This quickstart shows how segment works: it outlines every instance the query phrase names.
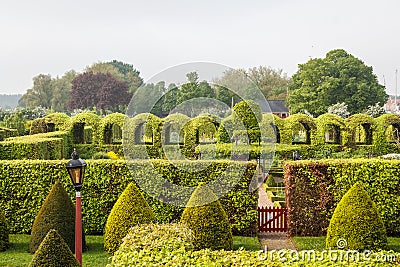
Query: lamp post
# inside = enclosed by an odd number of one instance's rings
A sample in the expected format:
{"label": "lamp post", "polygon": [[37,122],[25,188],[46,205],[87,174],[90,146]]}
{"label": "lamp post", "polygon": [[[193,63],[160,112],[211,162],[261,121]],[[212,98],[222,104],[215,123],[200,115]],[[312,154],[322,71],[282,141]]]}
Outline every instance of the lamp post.
{"label": "lamp post", "polygon": [[79,158],[79,155],[75,149],[71,155],[72,159],[67,163],[66,168],[68,172],[76,192],[76,209],[75,232],[75,256],[78,262],[82,265],[82,223],[81,200],[81,190],[83,183],[84,176],[84,172],[86,165],[85,161]]}

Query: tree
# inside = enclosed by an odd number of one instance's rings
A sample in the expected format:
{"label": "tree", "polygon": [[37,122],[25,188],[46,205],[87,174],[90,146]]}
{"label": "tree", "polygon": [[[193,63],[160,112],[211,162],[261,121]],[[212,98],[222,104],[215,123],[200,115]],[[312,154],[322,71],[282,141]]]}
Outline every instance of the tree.
{"label": "tree", "polygon": [[51,106],[52,110],[59,112],[62,112],[67,110],[67,103],[69,99],[70,93],[72,87],[72,83],[73,79],[77,76],[77,73],[73,70],[67,72],[60,78],[57,77],[53,82],[53,96],[51,102]]}
{"label": "tree", "polygon": [[82,108],[82,109],[95,107],[105,113],[106,108],[116,111],[119,111],[119,105],[127,105],[131,99],[131,94],[127,92],[128,84],[124,82],[116,80],[110,73],[100,73],[86,72],[79,75],[72,81],[72,88],[70,92],[70,98],[67,104],[68,109],[73,110],[73,109]]}
{"label": "tree", "polygon": [[364,113],[371,116],[371,117],[376,118],[386,113],[384,108],[379,104],[381,103],[375,103],[377,104],[368,106]]}
{"label": "tree", "polygon": [[337,103],[328,107],[328,113],[337,115],[343,118],[345,118],[350,114],[347,109],[347,105],[343,102],[344,103]]}
{"label": "tree", "polygon": [[[75,221],[75,208],[69,196],[59,180],[57,180],[45,200],[36,217],[32,227],[30,239],[29,250],[32,253],[36,252],[39,246],[47,234],[52,229],[56,229],[71,250],[74,251],[74,245],[75,229],[74,225]],[[83,239],[83,245],[85,242],[83,237]],[[86,248],[84,244],[82,248]]]}
{"label": "tree", "polygon": [[348,107],[348,111],[353,114],[361,112],[370,105],[374,105],[377,102],[386,103],[388,96],[385,91],[385,87],[379,84],[376,75],[374,75],[372,67],[367,66],[359,59],[341,49],[329,51],[324,59],[318,58],[309,60],[307,63],[299,65],[299,69],[293,76],[290,83],[289,88],[290,93],[288,99],[291,114],[298,113],[307,110],[317,116],[327,112],[328,107],[333,104],[344,102]]}
{"label": "tree", "polygon": [[33,87],[30,89],[28,89],[26,94],[24,94],[20,100],[20,102],[25,104],[26,107],[30,108],[34,108],[38,106],[41,106],[48,109],[51,108],[51,101],[53,97],[54,92],[53,87],[53,81],[50,75],[41,74],[33,78]]}
{"label": "tree", "polygon": [[360,182],[356,182],[342,198],[335,209],[329,224],[327,231],[326,244],[326,248],[336,248],[350,250],[375,250],[386,249],[387,245],[387,240],[386,229],[375,204],[371,199],[369,195]]}
{"label": "tree", "polygon": [[258,66],[260,67],[256,67],[250,68],[247,72],[249,77],[258,87],[264,95],[266,99],[285,100],[287,95],[287,87],[289,80],[285,72],[284,74],[282,69],[276,70],[270,67],[262,66]]}
{"label": "tree", "polygon": [[13,113],[4,117],[4,121],[5,127],[12,129],[17,129],[19,135],[24,135],[25,131],[25,126],[26,120],[23,115],[22,112],[15,112]]}
{"label": "tree", "polygon": [[231,228],[228,217],[219,200],[209,187],[205,183],[200,183],[198,187],[193,192],[182,214],[181,221],[183,223],[192,231],[193,237],[193,245],[196,250],[207,249],[207,248],[215,250],[223,249],[226,250],[232,250],[233,245]]}
{"label": "tree", "polygon": [[105,228],[104,239],[104,250],[113,254],[119,247],[122,242],[122,239],[127,235],[129,228],[135,225],[155,222],[156,219],[152,210],[145,199],[142,194],[134,183],[130,183],[120,196],[114,205],[108,217]]}
{"label": "tree", "polygon": [[134,69],[133,65],[122,62],[120,61],[114,60],[109,62],[99,62],[92,65],[86,68],[84,72],[103,73],[108,73],[112,75],[116,79],[120,81],[126,82],[129,86],[128,87],[128,92],[133,93],[143,84],[143,80],[140,76],[140,72],[138,70]]}
{"label": "tree", "polygon": [[41,243],[38,249],[35,253],[28,267],[63,267],[67,266],[72,267],[79,267],[80,265],[77,261],[72,252],[64,240],[60,235],[57,230],[51,229],[47,234]]}

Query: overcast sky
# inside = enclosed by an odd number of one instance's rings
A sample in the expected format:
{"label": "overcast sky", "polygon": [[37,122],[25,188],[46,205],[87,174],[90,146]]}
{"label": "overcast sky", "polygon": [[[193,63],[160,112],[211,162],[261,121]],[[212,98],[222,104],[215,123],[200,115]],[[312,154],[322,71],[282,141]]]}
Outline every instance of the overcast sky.
{"label": "overcast sky", "polygon": [[1,0],[0,5],[0,93],[23,93],[32,86],[32,78],[41,73],[61,76],[67,71],[73,69],[80,72],[91,63],[115,59],[132,64],[141,72],[141,76],[146,80],[167,68],[183,63],[198,61],[214,62],[236,68],[247,68],[262,65],[280,69],[291,75],[297,71],[297,65],[315,57],[323,57],[331,49],[342,48],[372,66],[382,85],[385,77],[388,93],[395,93],[395,70],[400,68],[400,1],[396,0],[338,0],[334,1],[308,0],[220,1],[216,0],[186,1],[116,0],[112,1],[94,0],[20,0]]}

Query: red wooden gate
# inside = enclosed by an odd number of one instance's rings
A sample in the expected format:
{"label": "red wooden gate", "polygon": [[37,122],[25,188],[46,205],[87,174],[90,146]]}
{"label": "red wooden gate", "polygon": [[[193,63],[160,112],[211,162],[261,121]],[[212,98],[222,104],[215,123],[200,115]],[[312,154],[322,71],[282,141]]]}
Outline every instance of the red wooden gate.
{"label": "red wooden gate", "polygon": [[287,228],[287,224],[286,217],[287,209],[285,208],[278,208],[262,207],[258,207],[258,231],[261,232],[286,232]]}

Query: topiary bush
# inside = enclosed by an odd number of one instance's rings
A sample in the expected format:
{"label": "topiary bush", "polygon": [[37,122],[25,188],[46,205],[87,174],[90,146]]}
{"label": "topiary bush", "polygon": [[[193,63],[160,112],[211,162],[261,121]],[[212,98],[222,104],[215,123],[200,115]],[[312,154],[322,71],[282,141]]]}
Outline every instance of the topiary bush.
{"label": "topiary bush", "polygon": [[0,251],[4,251],[8,249],[9,247],[9,232],[5,218],[1,210],[0,213]]}
{"label": "topiary bush", "polygon": [[[385,249],[387,246],[387,241],[386,230],[375,204],[371,199],[361,183],[357,181],[343,197],[337,206],[334,212],[327,231],[326,244],[326,248],[336,248],[354,250],[372,250]],[[345,244],[340,244],[341,239],[346,240]]]}
{"label": "topiary bush", "polygon": [[118,248],[122,242],[123,237],[125,237],[130,227],[138,224],[155,222],[156,220],[152,210],[137,187],[134,183],[130,183],[118,199],[112,209],[108,217],[105,228],[104,239],[104,250],[110,253],[114,253]]}
{"label": "topiary bush", "polygon": [[55,229],[63,238],[71,251],[74,251],[75,225],[75,208],[69,196],[58,179],[47,196],[36,217],[32,227],[30,239],[29,250],[31,253],[35,253],[40,244],[51,229]]}
{"label": "topiary bush", "polygon": [[[227,216],[221,204],[214,193],[210,190],[208,186],[201,182],[190,198],[185,209],[182,214],[181,221],[182,223],[186,224],[193,234],[193,241],[194,249],[197,250],[208,248],[217,250],[219,249],[232,250],[233,244],[231,227]],[[209,203],[205,205],[201,205],[204,203]]]}
{"label": "topiary bush", "polygon": [[55,229],[51,229],[47,234],[41,243],[39,247],[34,255],[32,260],[29,265],[29,267],[75,267],[75,266],[79,267],[80,265],[75,258],[70,249],[63,239]]}

